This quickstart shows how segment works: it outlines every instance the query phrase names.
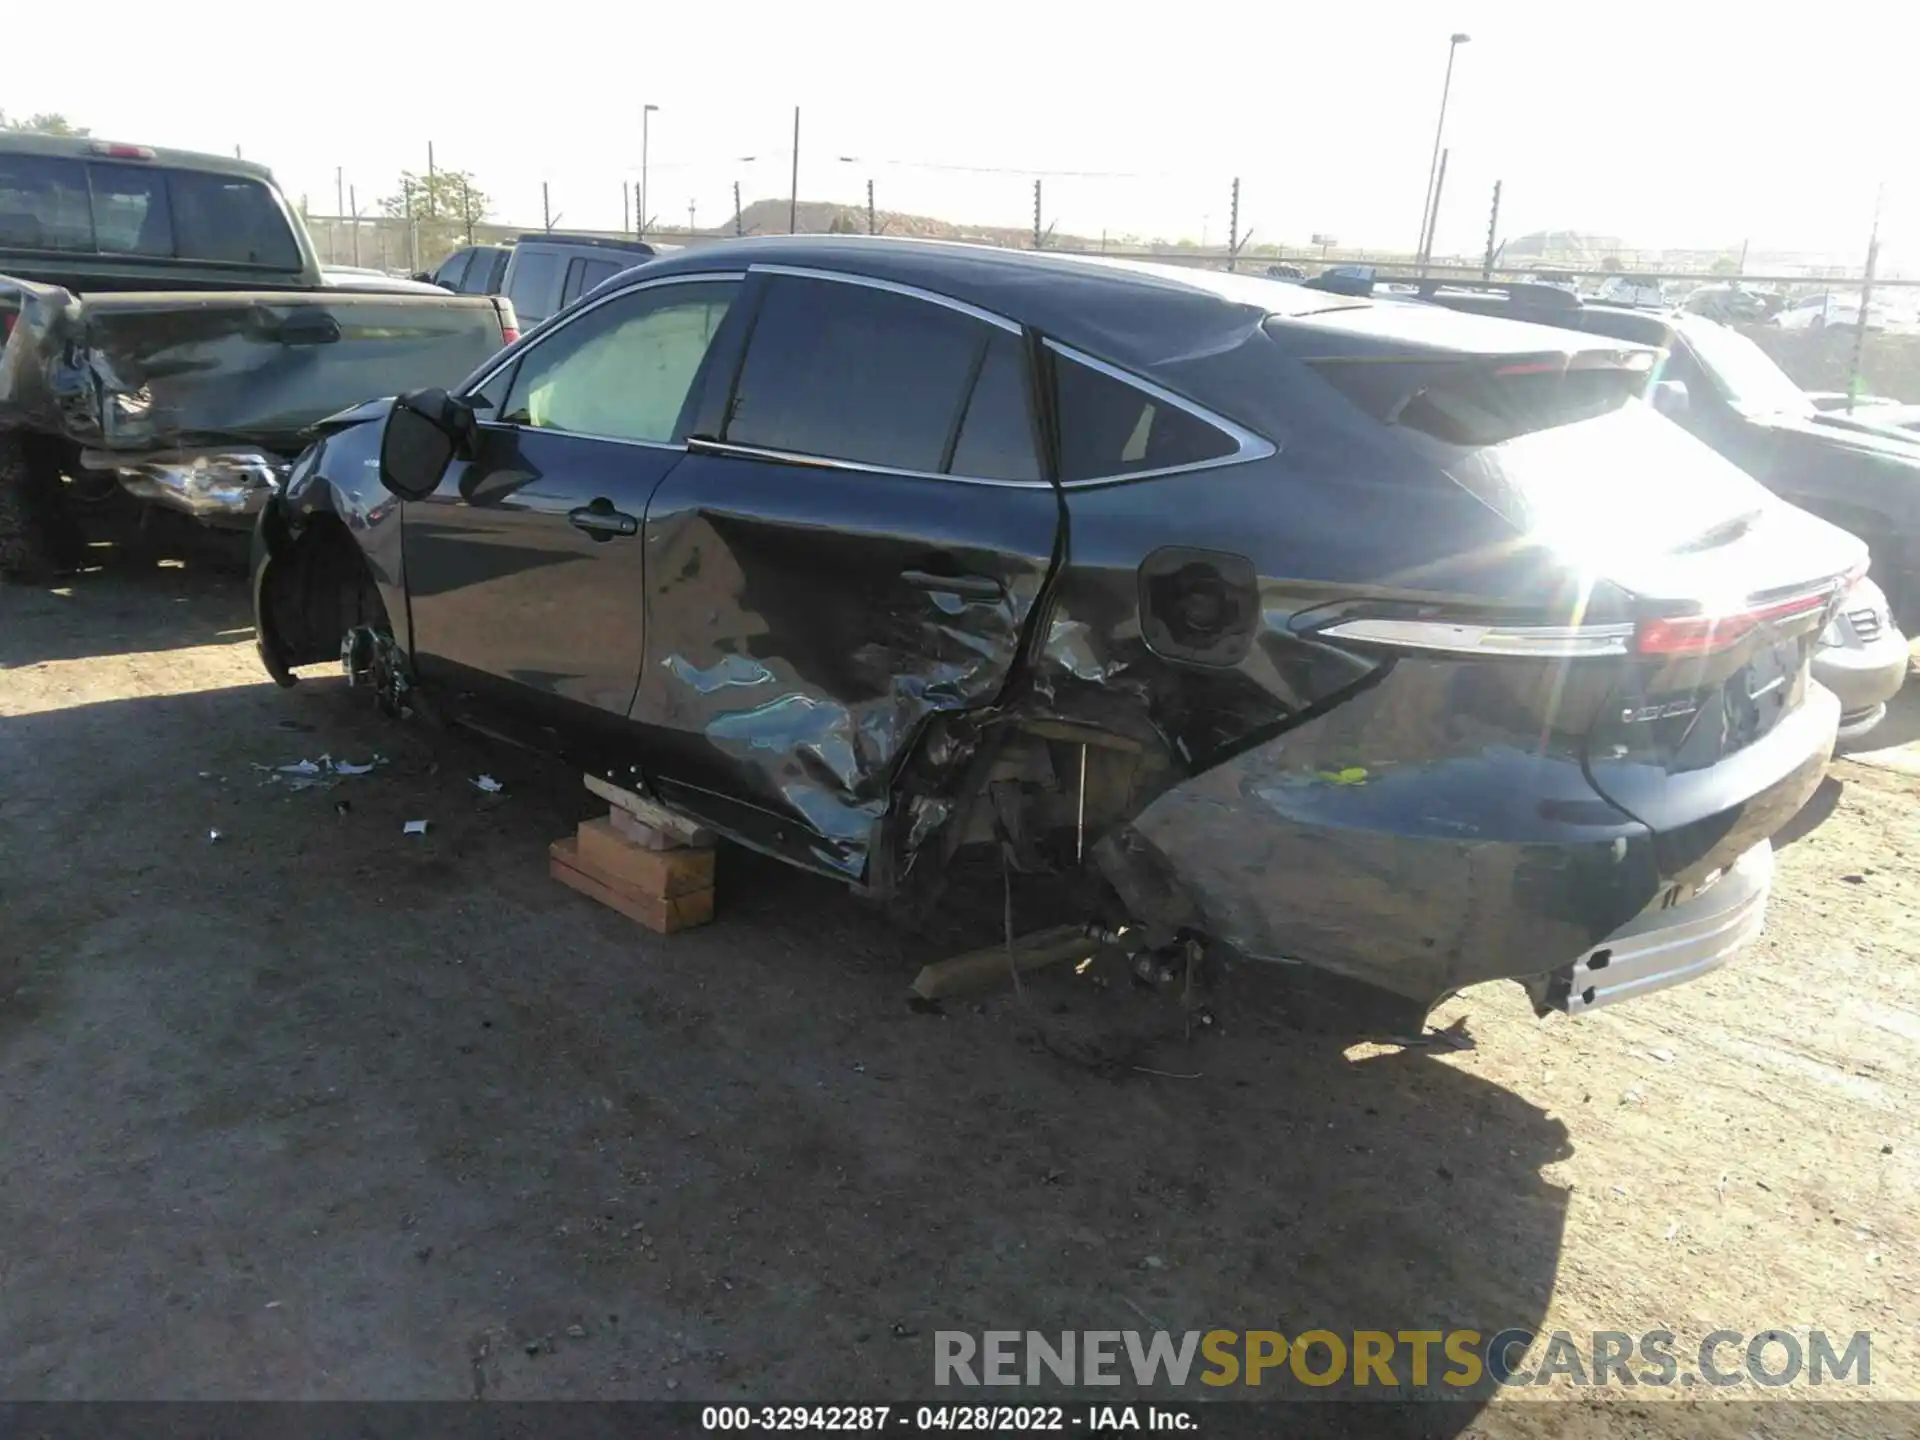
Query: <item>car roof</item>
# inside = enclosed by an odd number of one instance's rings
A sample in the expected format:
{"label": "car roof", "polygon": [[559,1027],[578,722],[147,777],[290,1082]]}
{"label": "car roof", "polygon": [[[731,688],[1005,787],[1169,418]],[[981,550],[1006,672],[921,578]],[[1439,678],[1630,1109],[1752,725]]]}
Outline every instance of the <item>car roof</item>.
{"label": "car roof", "polygon": [[959,242],[864,236],[774,236],[730,239],[665,256],[644,266],[646,277],[770,266],[848,274],[919,288],[1031,326],[1054,339],[1149,376],[1237,347],[1271,321],[1330,352],[1376,350],[1382,346],[1497,353],[1595,348],[1596,342],[1566,331],[1477,317],[1415,304],[1338,295],[1281,279],[1131,259],[1015,250]]}
{"label": "car roof", "polygon": [[252,178],[272,183],[272,172],[267,166],[231,156],[139,145],[139,149],[152,152],[150,158],[123,158],[104,153],[104,147],[122,144],[94,137],[56,136],[34,132],[0,131],[0,153],[29,154],[92,160],[117,160],[121,163],[146,164]]}
{"label": "car roof", "polygon": [[632,239],[585,234],[543,231],[526,233],[517,237],[517,246],[552,245],[558,247],[582,247],[612,250],[646,256],[654,254],[657,248],[647,242]]}

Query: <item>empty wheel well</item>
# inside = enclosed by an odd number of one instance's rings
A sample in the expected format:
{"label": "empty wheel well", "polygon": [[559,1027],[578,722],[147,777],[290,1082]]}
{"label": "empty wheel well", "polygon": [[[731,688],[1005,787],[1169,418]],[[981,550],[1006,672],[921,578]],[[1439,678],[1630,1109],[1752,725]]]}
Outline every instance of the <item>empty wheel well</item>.
{"label": "empty wheel well", "polygon": [[369,626],[379,631],[390,631],[390,623],[371,572],[345,524],[332,514],[315,515],[288,549],[273,560],[264,577],[261,604],[262,648],[283,668],[339,659],[344,637],[357,626]]}

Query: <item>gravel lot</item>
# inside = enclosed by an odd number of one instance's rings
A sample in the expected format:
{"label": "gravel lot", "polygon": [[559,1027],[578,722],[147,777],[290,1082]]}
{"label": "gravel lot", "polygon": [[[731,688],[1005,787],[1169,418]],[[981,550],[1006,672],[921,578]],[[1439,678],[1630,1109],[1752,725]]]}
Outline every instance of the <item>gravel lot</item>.
{"label": "gravel lot", "polygon": [[[382,721],[328,677],[282,693],[256,667],[243,583],[194,563],[119,551],[61,591],[0,590],[0,1272],[0,1398],[718,1398],[927,1396],[934,1329],[1349,1328],[1872,1330],[1874,1397],[1920,1400],[1920,1079],[1920,772],[1912,749],[1839,763],[1785,848],[1768,936],[1741,962],[1696,985],[1578,1022],[1535,1020],[1516,986],[1470,992],[1444,1008],[1475,1048],[1351,1046],[1280,1025],[1256,988],[1226,998],[1219,1027],[1187,1042],[1176,1009],[1097,969],[923,1014],[903,1003],[914,968],[995,931],[997,894],[921,935],[895,929],[830,885],[727,850],[715,925],[662,941],[551,882],[544,847],[594,808],[576,778],[541,758]],[[1693,1396],[1556,1391],[1449,1408],[1438,1430],[1548,1435],[1685,1406],[1687,1434],[1888,1432],[1887,1411],[1796,1407],[1788,1430]],[[261,769],[321,755],[389,763],[330,788],[264,783]],[[1893,743],[1920,736],[1920,706],[1890,721]]]}

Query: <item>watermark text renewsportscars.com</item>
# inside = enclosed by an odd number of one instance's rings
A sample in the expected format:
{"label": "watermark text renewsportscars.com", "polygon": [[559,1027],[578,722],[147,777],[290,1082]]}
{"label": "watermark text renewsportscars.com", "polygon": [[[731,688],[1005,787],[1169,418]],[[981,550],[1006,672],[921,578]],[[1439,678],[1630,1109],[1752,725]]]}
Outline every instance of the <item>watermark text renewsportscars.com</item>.
{"label": "watermark text renewsportscars.com", "polygon": [[1540,1333],[1517,1327],[1488,1333],[1472,1329],[1383,1331],[1310,1329],[1291,1335],[1269,1330],[1039,1332],[1008,1330],[934,1332],[934,1383],[940,1387],[1101,1386],[1249,1388],[1296,1386],[1384,1391],[1406,1387],[1472,1390],[1488,1387],[1690,1387],[1872,1385],[1870,1332],[1716,1330],[1689,1340],[1669,1330]]}

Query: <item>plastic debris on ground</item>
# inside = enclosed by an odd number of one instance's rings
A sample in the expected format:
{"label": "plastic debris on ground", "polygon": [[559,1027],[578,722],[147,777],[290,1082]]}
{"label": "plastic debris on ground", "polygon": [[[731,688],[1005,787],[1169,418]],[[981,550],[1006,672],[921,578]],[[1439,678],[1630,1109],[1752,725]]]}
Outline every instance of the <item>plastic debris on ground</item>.
{"label": "plastic debris on ground", "polygon": [[290,790],[296,792],[314,788],[331,789],[341,778],[363,776],[388,763],[385,756],[376,754],[366,763],[335,759],[329,754],[323,754],[318,760],[306,759],[274,766],[255,763],[252,769],[262,774],[262,785],[283,784]]}
{"label": "plastic debris on ground", "polygon": [[497,794],[503,792],[504,786],[496,779],[488,774],[480,774],[471,783],[479,790],[488,794]]}
{"label": "plastic debris on ground", "polygon": [[403,834],[410,835],[424,835],[428,832],[429,822],[423,819],[404,821],[403,828]]}

